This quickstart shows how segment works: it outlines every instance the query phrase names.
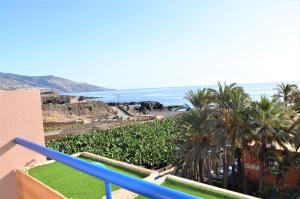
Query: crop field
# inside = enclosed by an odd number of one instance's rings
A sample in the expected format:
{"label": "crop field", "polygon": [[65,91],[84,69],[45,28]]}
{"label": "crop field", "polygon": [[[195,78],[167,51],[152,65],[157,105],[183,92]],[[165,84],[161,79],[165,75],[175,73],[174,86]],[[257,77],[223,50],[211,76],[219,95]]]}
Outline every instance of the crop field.
{"label": "crop field", "polygon": [[129,163],[153,169],[160,168],[172,163],[174,159],[176,150],[180,144],[180,129],[175,118],[169,118],[171,119],[159,120],[122,127],[104,130],[96,130],[88,133],[77,135],[71,135],[60,139],[47,142],[47,146],[68,154],[87,151],[96,154]]}

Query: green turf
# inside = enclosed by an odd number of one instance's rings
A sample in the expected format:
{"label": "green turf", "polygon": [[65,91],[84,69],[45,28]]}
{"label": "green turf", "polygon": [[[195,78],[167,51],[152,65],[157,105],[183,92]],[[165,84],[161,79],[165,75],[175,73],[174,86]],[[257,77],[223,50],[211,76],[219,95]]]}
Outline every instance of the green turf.
{"label": "green turf", "polygon": [[[56,162],[51,164],[35,167],[29,170],[29,174],[34,177],[38,179],[47,185],[61,193],[65,196],[69,198],[78,199],[98,199],[105,195],[105,190],[103,181],[79,171],[60,163]],[[108,168],[112,169],[137,178],[142,178],[146,176],[146,175],[127,169],[122,168],[109,164],[103,164]],[[112,184],[112,191],[120,188]],[[82,159],[89,161],[95,161],[88,158],[79,157]]]}
{"label": "green turf", "polygon": [[[107,167],[112,169],[116,171],[118,171],[131,176],[140,178],[144,178],[148,176],[147,174],[142,173],[129,169],[119,166],[107,163],[100,162],[103,164]],[[98,162],[100,161],[95,161],[94,159],[86,157],[81,156],[78,158],[85,160],[89,162]]]}
{"label": "green turf", "polygon": [[[185,184],[176,182],[174,181],[166,180],[162,185],[166,187],[167,187],[183,192],[199,197],[206,199],[221,199],[219,198],[226,199],[240,199],[239,197],[235,197],[230,195],[226,195],[218,192],[214,192],[210,190],[206,189],[193,187]],[[144,199],[147,197],[141,196],[140,196],[135,199]]]}

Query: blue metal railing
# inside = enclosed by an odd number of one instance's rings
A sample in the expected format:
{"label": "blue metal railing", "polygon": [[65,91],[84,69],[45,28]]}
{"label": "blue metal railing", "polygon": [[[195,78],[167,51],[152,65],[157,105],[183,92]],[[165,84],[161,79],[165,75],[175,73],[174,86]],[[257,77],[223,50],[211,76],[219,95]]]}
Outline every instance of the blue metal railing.
{"label": "blue metal railing", "polygon": [[184,193],[168,188],[149,182],[136,178],[111,170],[96,164],[91,163],[69,155],[60,152],[32,142],[28,140],[21,138],[17,137],[14,141],[15,143],[23,146],[41,154],[49,158],[53,159],[57,161],[65,164],[71,167],[81,171],[98,178],[106,182],[114,184],[131,191],[150,198],[165,199],[198,199],[200,198]]}

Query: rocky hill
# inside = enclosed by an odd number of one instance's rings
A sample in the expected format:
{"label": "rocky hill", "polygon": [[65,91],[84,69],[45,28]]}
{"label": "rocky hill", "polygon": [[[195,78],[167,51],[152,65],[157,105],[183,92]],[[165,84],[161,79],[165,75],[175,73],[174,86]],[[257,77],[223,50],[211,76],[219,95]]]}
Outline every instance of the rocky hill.
{"label": "rocky hill", "polygon": [[60,77],[56,77],[51,75],[47,76],[27,76],[8,73],[1,73],[0,71],[0,90],[6,90],[26,88],[38,88],[46,90],[52,90],[60,92],[80,92],[97,91],[108,90],[108,89],[101,87],[85,83],[82,83],[76,82],[66,79]]}

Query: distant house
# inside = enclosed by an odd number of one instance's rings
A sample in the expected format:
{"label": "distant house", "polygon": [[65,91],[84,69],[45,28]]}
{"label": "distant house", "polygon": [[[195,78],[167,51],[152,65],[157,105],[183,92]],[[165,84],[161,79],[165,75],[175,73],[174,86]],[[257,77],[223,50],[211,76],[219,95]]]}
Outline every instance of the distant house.
{"label": "distant house", "polygon": [[56,97],[60,94],[56,93],[58,92],[46,90],[41,90],[40,93],[41,97]]}

